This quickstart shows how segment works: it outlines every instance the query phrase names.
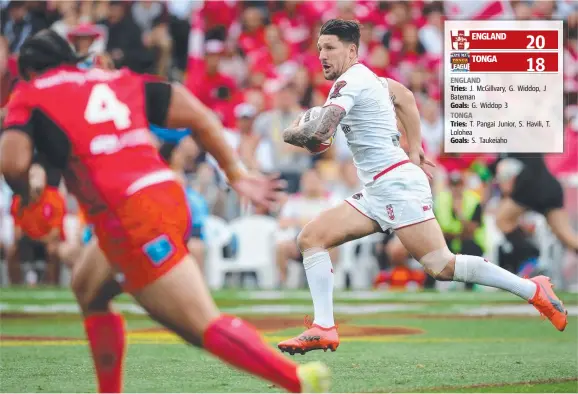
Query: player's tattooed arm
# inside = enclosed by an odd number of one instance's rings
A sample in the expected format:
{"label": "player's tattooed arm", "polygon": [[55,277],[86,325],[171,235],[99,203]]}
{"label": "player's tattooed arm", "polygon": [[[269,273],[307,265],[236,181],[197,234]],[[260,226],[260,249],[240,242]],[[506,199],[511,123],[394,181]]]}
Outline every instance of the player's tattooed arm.
{"label": "player's tattooed arm", "polygon": [[339,124],[346,114],[345,110],[339,106],[335,105],[328,105],[322,109],[320,116],[317,119],[307,122],[300,126],[294,126],[285,130],[283,134],[284,141],[292,145],[303,147],[309,144],[317,144],[325,141],[331,137],[335,132]]}

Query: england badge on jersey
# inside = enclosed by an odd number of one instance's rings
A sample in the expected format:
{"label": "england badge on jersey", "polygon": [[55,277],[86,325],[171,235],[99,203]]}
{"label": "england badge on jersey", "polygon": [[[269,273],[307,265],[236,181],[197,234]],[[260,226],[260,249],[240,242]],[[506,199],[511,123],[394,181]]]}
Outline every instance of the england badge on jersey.
{"label": "england badge on jersey", "polygon": [[341,97],[341,95],[340,90],[344,88],[348,82],[342,80],[337,82],[336,82],[330,95],[330,99]]}

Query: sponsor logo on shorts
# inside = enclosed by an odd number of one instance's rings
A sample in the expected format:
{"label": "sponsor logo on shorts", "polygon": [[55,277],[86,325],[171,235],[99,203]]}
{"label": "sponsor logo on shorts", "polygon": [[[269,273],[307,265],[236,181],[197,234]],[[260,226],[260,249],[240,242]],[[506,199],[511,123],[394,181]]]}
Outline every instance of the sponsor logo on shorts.
{"label": "sponsor logo on shorts", "polygon": [[362,196],[362,193],[360,192],[355,194],[352,197],[352,199],[356,200],[360,200]]}
{"label": "sponsor logo on shorts", "polygon": [[171,257],[175,252],[175,248],[169,239],[166,235],[161,235],[144,245],[142,249],[145,254],[151,261],[153,265],[157,267],[161,265]]}
{"label": "sponsor logo on shorts", "polygon": [[387,204],[389,205],[386,205],[386,209],[388,216],[390,220],[394,220],[395,218],[394,210],[392,205],[391,204]]}
{"label": "sponsor logo on shorts", "polygon": [[429,205],[424,205],[423,207],[423,211],[426,212],[431,210],[432,208],[431,204]]}

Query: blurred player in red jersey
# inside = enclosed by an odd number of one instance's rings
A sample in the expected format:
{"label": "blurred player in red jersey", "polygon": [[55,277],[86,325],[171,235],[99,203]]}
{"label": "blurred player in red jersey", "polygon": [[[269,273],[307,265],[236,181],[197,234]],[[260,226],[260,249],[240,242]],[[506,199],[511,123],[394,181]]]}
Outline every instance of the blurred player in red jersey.
{"label": "blurred player in red jersey", "polygon": [[21,262],[32,262],[36,260],[46,260],[46,267],[43,279],[44,283],[54,285],[58,283],[60,268],[60,246],[65,237],[63,232],[66,201],[57,188],[47,185],[46,173],[40,164],[33,164],[29,172],[30,202],[25,207],[21,203],[21,197],[17,195],[12,196],[11,214],[14,219],[14,245],[9,249],[7,258],[10,280],[12,284],[21,284]]}
{"label": "blurred player in red jersey", "polygon": [[[298,366],[273,351],[252,327],[238,318],[221,315],[185,245],[190,220],[185,195],[173,172],[165,165],[150,141],[149,122],[171,128],[189,128],[195,130],[199,142],[215,157],[226,174],[231,187],[244,197],[270,208],[280,197],[281,180],[246,173],[223,138],[220,124],[200,102],[181,86],[151,81],[127,70],[107,71],[100,69],[80,70],[75,66],[81,60],[64,39],[51,31],[41,31],[22,45],[19,58],[19,72],[26,81],[16,88],[0,140],[0,164],[6,181],[25,206],[30,202],[28,173],[34,148],[46,154],[52,165],[62,169],[68,190],[75,195],[94,230],[104,255],[115,271],[124,275],[124,288],[155,319],[193,345],[201,347],[234,366],[266,379],[291,392],[320,392],[328,389],[329,370],[319,362]],[[109,300],[95,297],[92,310],[101,310],[98,314],[85,314],[85,326],[95,364],[100,392],[120,392],[122,388],[122,363],[125,345],[124,321],[121,316],[112,312]],[[99,291],[111,284],[109,275],[103,275]]]}

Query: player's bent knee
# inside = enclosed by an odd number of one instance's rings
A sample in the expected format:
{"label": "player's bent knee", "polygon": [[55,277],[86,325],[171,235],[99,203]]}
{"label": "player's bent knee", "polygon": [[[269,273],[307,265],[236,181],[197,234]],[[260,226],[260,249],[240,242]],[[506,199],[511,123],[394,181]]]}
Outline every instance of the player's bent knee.
{"label": "player's bent knee", "polygon": [[446,268],[450,262],[454,261],[455,255],[446,247],[434,251],[427,254],[420,259],[420,262],[427,273],[437,280],[444,281],[453,280],[453,272],[449,272]]}
{"label": "player's bent knee", "polygon": [[324,241],[321,236],[322,232],[315,231],[315,227],[311,224],[307,224],[302,230],[299,234],[297,238],[297,244],[298,248],[302,253],[310,249],[315,248],[324,248]]}

